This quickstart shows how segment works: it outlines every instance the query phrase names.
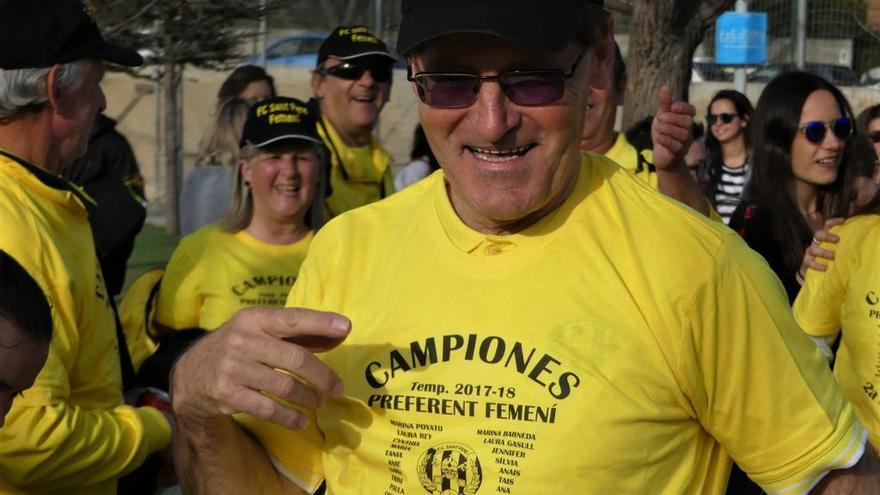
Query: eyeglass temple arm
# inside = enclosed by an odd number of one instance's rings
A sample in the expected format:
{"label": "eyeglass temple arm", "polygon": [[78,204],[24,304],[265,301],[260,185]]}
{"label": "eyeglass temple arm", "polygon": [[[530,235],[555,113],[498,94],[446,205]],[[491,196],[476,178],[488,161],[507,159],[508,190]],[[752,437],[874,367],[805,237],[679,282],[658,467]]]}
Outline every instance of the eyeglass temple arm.
{"label": "eyeglass temple arm", "polygon": [[626,15],[631,15],[633,11],[633,7],[630,0],[588,0],[592,3],[604,9]]}

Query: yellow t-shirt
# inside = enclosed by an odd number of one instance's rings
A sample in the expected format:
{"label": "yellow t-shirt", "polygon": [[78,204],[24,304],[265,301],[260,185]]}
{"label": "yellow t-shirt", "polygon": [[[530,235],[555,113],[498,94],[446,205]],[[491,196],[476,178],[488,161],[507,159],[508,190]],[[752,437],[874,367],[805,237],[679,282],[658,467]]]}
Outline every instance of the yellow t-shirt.
{"label": "yellow t-shirt", "polygon": [[352,319],[352,332],[340,347],[319,356],[345,381],[345,397],[330,401],[318,414],[316,429],[304,434],[252,420],[247,423],[281,472],[310,489],[326,474],[329,494],[511,493],[588,493],[723,494],[732,464],[727,452],[771,493],[804,493],[830,468],[854,464],[863,450],[865,434],[815,346],[794,323],[781,285],[764,262],[732,230],[666,198],[598,155],[586,155],[574,193],[560,208],[523,232],[505,236],[484,235],[466,227],[452,210],[441,171],[384,201],[336,218],[318,234],[287,304],[340,312]]}
{"label": "yellow t-shirt", "polygon": [[880,447],[880,358],[877,351],[880,346],[880,269],[880,215],[863,215],[847,220],[846,224],[831,230],[841,237],[838,244],[824,247],[835,251],[835,258],[825,272],[809,270],[793,307],[795,318],[807,334],[817,337],[830,337],[842,330],[842,337],[834,368],[834,374],[847,396],[852,402],[859,418],[868,429],[872,445],[876,448]]}
{"label": "yellow t-shirt", "polygon": [[0,248],[16,258],[47,294],[52,310],[53,335],[47,360],[32,387],[15,399],[0,434],[0,494],[112,495],[116,493],[116,479],[143,463],[147,455],[168,446],[172,430],[160,411],[149,407],[135,408],[124,405],[121,370],[114,318],[98,263],[86,209],[94,205],[64,179],[0,152]]}
{"label": "yellow t-shirt", "polygon": [[[618,133],[617,138],[614,144],[604,155],[649,185],[656,190],[659,186],[659,180],[653,164],[653,154],[651,149],[641,150],[642,162],[643,163],[639,164],[639,153],[634,146],[630,144],[623,133]],[[706,199],[709,211],[708,218],[714,221],[723,222],[722,218]]]}
{"label": "yellow t-shirt", "polygon": [[642,164],[639,163],[639,152],[626,138],[624,133],[618,133],[617,138],[612,147],[603,155],[618,164],[623,168],[653,187],[654,189],[658,189],[658,178],[653,166],[653,155],[651,149],[642,150]]}
{"label": "yellow t-shirt", "polygon": [[156,310],[156,319],[161,325],[178,330],[196,328],[215,330],[241,309],[256,306],[283,306],[300,266],[305,257],[313,237],[313,232],[293,244],[279,245],[262,242],[243,231],[227,233],[214,224],[204,227],[183,239],[172,255],[161,282]]}
{"label": "yellow t-shirt", "polygon": [[332,194],[325,200],[330,216],[336,216],[346,211],[383,199],[395,192],[391,167],[391,158],[375,138],[371,138],[371,145],[364,147],[350,147],[345,144],[327,118],[322,118],[322,125],[317,126],[319,134],[331,152],[330,184],[332,188]]}

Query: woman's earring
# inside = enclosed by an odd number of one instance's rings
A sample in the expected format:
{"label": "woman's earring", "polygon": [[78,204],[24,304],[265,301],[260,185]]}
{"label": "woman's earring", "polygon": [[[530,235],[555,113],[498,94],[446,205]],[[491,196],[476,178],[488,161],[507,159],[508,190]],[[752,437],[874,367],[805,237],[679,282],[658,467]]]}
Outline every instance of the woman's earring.
{"label": "woman's earring", "polygon": [[244,181],[244,186],[246,187],[250,187],[250,182],[247,180]]}

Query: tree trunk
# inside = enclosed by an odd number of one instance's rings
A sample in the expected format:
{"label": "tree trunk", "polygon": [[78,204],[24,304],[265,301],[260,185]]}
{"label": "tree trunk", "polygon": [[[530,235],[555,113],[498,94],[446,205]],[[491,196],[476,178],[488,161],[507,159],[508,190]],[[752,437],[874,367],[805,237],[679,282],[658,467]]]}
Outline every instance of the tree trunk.
{"label": "tree trunk", "polygon": [[182,181],[182,165],[181,161],[182,139],[182,131],[180,119],[181,104],[180,99],[180,88],[182,80],[182,66],[175,63],[165,63],[164,72],[161,82],[163,103],[163,130],[162,134],[165,168],[165,200],[166,230],[169,235],[177,236],[179,232],[179,194]]}
{"label": "tree trunk", "polygon": [[320,0],[319,4],[323,13],[325,17],[326,25],[329,26],[328,30],[334,29],[340,24],[339,19],[334,10],[332,5],[330,4],[329,0]]}
{"label": "tree trunk", "polygon": [[637,0],[634,5],[628,56],[628,86],[623,115],[623,128],[627,128],[635,122],[656,112],[659,90],[663,85],[671,87],[675,100],[687,101],[692,69],[692,57],[706,30],[722,12],[732,7],[736,0]]}
{"label": "tree trunk", "polygon": [[348,0],[347,5],[344,16],[342,21],[343,25],[348,25],[352,23],[354,18],[355,13],[355,9],[359,3],[359,0]]}

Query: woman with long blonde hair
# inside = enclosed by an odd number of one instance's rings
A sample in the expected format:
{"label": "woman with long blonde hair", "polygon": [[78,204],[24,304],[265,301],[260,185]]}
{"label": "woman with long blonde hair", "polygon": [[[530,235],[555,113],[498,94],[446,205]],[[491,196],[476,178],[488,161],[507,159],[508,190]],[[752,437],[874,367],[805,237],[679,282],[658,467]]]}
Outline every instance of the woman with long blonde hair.
{"label": "woman with long blonde hair", "polygon": [[182,236],[188,235],[203,227],[219,220],[229,210],[239,151],[238,144],[248,110],[251,104],[248,100],[233,98],[220,105],[211,128],[202,141],[196,167],[186,176],[181,190],[180,203],[180,232]]}

